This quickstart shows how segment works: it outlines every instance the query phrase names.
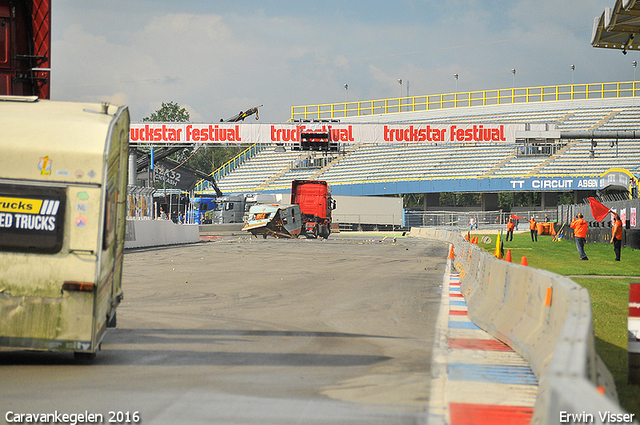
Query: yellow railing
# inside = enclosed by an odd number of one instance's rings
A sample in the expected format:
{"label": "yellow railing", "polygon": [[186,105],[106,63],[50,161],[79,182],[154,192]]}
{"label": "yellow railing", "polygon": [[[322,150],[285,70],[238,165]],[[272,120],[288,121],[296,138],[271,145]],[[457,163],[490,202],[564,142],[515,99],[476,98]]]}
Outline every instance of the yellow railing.
{"label": "yellow railing", "polygon": [[329,119],[382,114],[436,110],[453,108],[551,101],[614,98],[618,98],[640,96],[640,82],[624,82],[581,84],[500,89],[407,97],[313,105],[291,107],[291,121],[296,120]]}
{"label": "yellow railing", "polygon": [[[218,181],[258,153],[265,147],[265,144],[259,143],[255,143],[228,161],[217,169],[211,174],[216,182]],[[198,192],[207,190],[211,190],[212,187],[208,181],[204,180],[200,180],[196,185],[194,191]]]}

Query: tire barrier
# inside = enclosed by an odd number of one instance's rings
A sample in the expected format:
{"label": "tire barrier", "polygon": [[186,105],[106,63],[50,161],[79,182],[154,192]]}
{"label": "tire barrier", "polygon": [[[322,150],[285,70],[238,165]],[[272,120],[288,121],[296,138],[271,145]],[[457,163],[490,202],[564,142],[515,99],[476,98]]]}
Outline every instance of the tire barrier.
{"label": "tire barrier", "polygon": [[457,232],[423,228],[412,228],[409,236],[434,239],[450,243],[455,247],[452,262],[460,274],[461,291],[467,301],[469,318],[479,327],[511,347],[527,361],[538,379],[539,385],[532,424],[556,424],[575,415],[591,414],[592,423],[603,423],[602,415],[624,415],[625,411],[619,405],[613,377],[596,352],[589,292],[568,278],[545,271],[499,260],[492,255],[469,243]]}

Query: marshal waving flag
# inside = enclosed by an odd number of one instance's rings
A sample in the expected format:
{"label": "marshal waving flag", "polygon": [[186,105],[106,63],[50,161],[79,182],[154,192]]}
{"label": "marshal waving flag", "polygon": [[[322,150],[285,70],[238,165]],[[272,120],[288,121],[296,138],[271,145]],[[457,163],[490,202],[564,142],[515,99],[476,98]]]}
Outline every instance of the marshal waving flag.
{"label": "marshal waving flag", "polygon": [[591,210],[593,216],[596,221],[600,222],[605,219],[608,214],[609,214],[611,210],[603,204],[594,198],[590,197],[588,198]]}

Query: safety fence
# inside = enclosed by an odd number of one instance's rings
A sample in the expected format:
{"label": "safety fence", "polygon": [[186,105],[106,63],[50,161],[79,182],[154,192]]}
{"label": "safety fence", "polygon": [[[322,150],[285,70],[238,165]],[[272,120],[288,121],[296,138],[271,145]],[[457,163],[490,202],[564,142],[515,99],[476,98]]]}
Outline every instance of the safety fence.
{"label": "safety fence", "polygon": [[153,196],[156,190],[155,188],[128,186],[127,191],[127,219],[153,219],[153,213],[154,209]]}
{"label": "safety fence", "polygon": [[[523,218],[515,221],[522,229],[528,229],[529,224],[528,221],[533,216],[538,222],[553,221],[557,220],[558,214],[558,210],[552,210],[508,212],[500,210],[488,211],[429,211],[405,210],[405,227],[421,227],[444,228],[464,230],[500,229],[505,228],[506,224],[512,215]],[[472,217],[474,221],[472,227]]]}
{"label": "safety fence", "polygon": [[363,101],[346,102],[300,106],[292,106],[291,111],[291,120],[336,119],[357,116],[450,109],[454,108],[553,101],[634,97],[640,95],[640,82],[631,82],[619,82],[563,85],[497,89],[490,90],[404,97]]}

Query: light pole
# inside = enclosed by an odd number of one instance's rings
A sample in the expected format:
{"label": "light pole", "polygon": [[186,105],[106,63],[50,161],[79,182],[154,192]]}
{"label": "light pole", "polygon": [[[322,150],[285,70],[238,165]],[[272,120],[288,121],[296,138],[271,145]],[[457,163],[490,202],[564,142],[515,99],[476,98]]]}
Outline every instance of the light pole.
{"label": "light pole", "polygon": [[400,96],[398,97],[402,97],[402,79],[398,79],[397,81],[399,85],[400,89]]}
{"label": "light pole", "polygon": [[512,67],[511,72],[513,76],[513,89],[515,89],[515,80],[516,70],[517,69],[513,68]]}
{"label": "light pole", "polygon": [[456,81],[455,83],[456,85],[456,95],[458,92],[458,81],[459,75],[458,73],[454,73],[453,76]]}
{"label": "light pole", "polygon": [[634,73],[634,83],[636,80],[636,73],[637,61],[633,60],[635,61],[632,61],[632,65]]}
{"label": "light pole", "polygon": [[575,65],[573,64],[571,64],[570,67],[572,74],[572,85],[574,85],[574,77]]}
{"label": "light pole", "polygon": [[348,98],[347,93],[348,95],[348,85],[346,82],[343,86],[345,90],[345,103],[347,103]]}

